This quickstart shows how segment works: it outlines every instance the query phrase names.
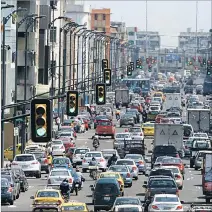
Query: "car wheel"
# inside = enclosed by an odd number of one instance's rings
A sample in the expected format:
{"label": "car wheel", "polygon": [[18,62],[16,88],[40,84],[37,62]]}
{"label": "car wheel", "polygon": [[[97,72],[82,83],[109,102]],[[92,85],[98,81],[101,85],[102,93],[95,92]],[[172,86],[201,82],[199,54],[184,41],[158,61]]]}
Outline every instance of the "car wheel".
{"label": "car wheel", "polygon": [[13,200],[16,200],[16,196],[14,194],[13,196]]}
{"label": "car wheel", "polygon": [[198,168],[196,167],[193,169],[198,170]]}
{"label": "car wheel", "polygon": [[179,190],[182,190],[183,189],[183,185],[179,187]]}
{"label": "car wheel", "polygon": [[133,178],[136,180],[138,180],[138,176],[137,176]]}
{"label": "car wheel", "polygon": [[14,200],[11,199],[9,202],[10,205],[13,205],[14,204]]}
{"label": "car wheel", "polygon": [[41,178],[41,173],[37,173],[35,177],[37,178]]}
{"label": "car wheel", "polygon": [[87,171],[87,170],[83,168],[82,171],[84,173],[88,172]]}
{"label": "car wheel", "polygon": [[47,169],[46,172],[46,174],[49,174],[49,169]]}
{"label": "car wheel", "polygon": [[132,187],[132,183],[128,185],[128,187]]}
{"label": "car wheel", "polygon": [[19,192],[16,196],[16,199],[20,198],[19,197]]}
{"label": "car wheel", "polygon": [[190,168],[193,168],[193,164],[191,162],[190,164]]}
{"label": "car wheel", "polygon": [[26,187],[24,186],[25,187],[21,188],[21,192],[25,192],[26,191]]}
{"label": "car wheel", "polygon": [[98,212],[99,210],[95,208],[94,207],[94,212]]}
{"label": "car wheel", "polygon": [[122,126],[123,125],[120,125],[120,129]]}

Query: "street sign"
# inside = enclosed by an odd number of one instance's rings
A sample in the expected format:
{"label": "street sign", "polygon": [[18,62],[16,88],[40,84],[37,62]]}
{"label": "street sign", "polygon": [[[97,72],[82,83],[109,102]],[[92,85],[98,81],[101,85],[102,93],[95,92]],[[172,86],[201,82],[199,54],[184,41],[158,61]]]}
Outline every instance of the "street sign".
{"label": "street sign", "polygon": [[165,132],[162,130],[160,133],[160,135],[165,135]]}
{"label": "street sign", "polygon": [[172,100],[172,97],[169,97],[169,100]]}
{"label": "street sign", "polygon": [[19,134],[19,128],[18,127],[14,127],[14,136],[18,136]]}
{"label": "street sign", "polygon": [[172,135],[178,135],[177,131],[175,130]]}

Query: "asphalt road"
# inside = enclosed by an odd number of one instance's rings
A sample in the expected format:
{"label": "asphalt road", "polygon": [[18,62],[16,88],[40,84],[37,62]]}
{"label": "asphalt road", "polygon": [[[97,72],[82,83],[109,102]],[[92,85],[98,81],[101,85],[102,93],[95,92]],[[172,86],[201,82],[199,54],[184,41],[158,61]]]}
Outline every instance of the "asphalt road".
{"label": "asphalt road", "polygon": [[[187,204],[198,202],[204,202],[204,199],[202,199],[201,182],[201,176],[200,171],[194,171],[194,169],[187,168],[186,171],[184,183],[184,187],[180,194],[180,199],[186,202],[185,208],[187,208]],[[29,196],[33,196],[37,190],[45,187],[47,182],[47,175],[42,173],[42,179],[28,178],[29,184],[29,190],[24,193],[21,193],[20,198],[14,202],[13,206],[4,205],[0,207],[2,211],[31,211],[31,206],[32,201]],[[88,172],[87,174],[84,174],[86,181],[84,184],[84,188],[80,191],[78,197],[73,194],[71,195],[71,199],[76,200],[82,201],[86,203],[90,209],[93,209],[91,194],[92,194],[89,186],[95,182],[90,179]],[[133,186],[130,188],[125,188],[125,196],[139,196],[143,201],[144,195],[144,189],[142,188],[143,182],[147,178],[144,176],[139,174],[139,178],[137,181],[133,181]],[[78,138],[76,142],[77,146],[86,145],[92,149],[92,140],[90,139],[94,133],[94,130],[91,130],[83,134],[78,135]],[[108,138],[104,138],[106,139],[101,139],[101,144],[99,149],[103,149],[112,148],[112,139]],[[145,139],[146,146],[149,151],[152,145],[151,144],[151,139]],[[117,132],[123,132],[125,128],[117,128]],[[189,162],[186,159],[185,162]]]}

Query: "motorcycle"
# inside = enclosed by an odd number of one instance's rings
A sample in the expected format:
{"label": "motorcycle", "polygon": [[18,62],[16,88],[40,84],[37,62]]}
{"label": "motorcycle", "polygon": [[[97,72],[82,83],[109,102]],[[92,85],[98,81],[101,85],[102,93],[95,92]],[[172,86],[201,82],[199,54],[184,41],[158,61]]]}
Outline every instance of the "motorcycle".
{"label": "motorcycle", "polygon": [[63,194],[63,198],[65,203],[69,202],[69,195],[67,194]]}
{"label": "motorcycle", "polygon": [[80,191],[80,182],[78,180],[76,183],[75,181],[74,190],[77,197],[78,194],[79,189]]}
{"label": "motorcycle", "polygon": [[98,170],[98,166],[89,166],[90,174],[90,176],[93,180],[97,180]]}
{"label": "motorcycle", "polygon": [[96,152],[96,150],[97,150],[99,146],[98,143],[94,143],[93,146]]}

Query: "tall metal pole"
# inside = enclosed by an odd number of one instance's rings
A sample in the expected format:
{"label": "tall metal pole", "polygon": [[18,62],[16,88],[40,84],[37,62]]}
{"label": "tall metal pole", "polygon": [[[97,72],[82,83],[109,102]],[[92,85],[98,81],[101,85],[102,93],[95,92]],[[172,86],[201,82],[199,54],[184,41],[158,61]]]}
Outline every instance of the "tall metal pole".
{"label": "tall metal pole", "polygon": [[[58,90],[58,94],[60,97],[61,89],[61,40],[62,28],[60,28],[59,37],[59,68],[58,66],[59,70],[59,75]],[[60,111],[61,101],[58,101],[58,118],[59,116],[61,120],[61,115]],[[58,131],[60,127],[58,123]],[[61,98],[57,99],[60,100],[61,100]]]}
{"label": "tall metal pole", "polygon": [[76,81],[77,79],[76,85],[78,90],[79,76],[79,45],[80,47],[79,41],[80,37],[78,34],[77,39],[77,55],[76,66],[77,64],[76,70],[77,74],[77,78]]}
{"label": "tall metal pole", "polygon": [[196,62],[197,58],[197,54],[198,48],[197,50],[198,46],[198,1],[196,1],[196,40],[195,55],[195,64]]}
{"label": "tall metal pole", "polygon": [[[54,66],[54,21],[52,23],[52,52],[51,50],[52,55],[50,56],[52,56],[51,61],[51,82],[52,80],[51,87],[51,95],[53,98],[54,94],[54,74],[55,76],[54,69],[56,73],[56,68]],[[55,9],[53,4],[52,8],[53,12],[52,17],[53,21],[55,18],[54,17],[54,13]],[[52,100],[52,104],[53,102],[55,100]]]}
{"label": "tall metal pole", "polygon": [[[6,90],[6,72],[5,49],[5,27],[6,21],[7,21],[5,17],[3,17],[3,22],[2,29],[3,33],[2,44],[3,51],[2,56],[2,74],[2,106],[5,106]],[[1,130],[1,161],[1,166],[3,169],[4,165],[4,123],[2,123]],[[1,119],[4,119],[4,110],[2,110],[1,117]]]}
{"label": "tall metal pole", "polygon": [[72,74],[72,33],[70,30],[70,38],[69,36],[70,46],[69,44],[70,48],[70,52],[69,53],[70,57],[70,61],[69,74],[69,91],[71,88]]}
{"label": "tall metal pole", "polygon": [[146,58],[148,58],[148,0],[146,0]]}
{"label": "tall metal pole", "polygon": [[[84,36],[82,36],[82,40],[81,45],[82,43],[81,47],[82,45],[81,52],[81,60],[82,58],[81,63],[81,82],[82,86],[81,87],[83,91],[85,88],[83,88],[84,84],[83,82],[84,76],[84,63],[83,59],[84,45],[83,44]],[[83,102],[85,102],[85,99],[83,99]]]}
{"label": "tall metal pole", "polygon": [[72,84],[73,84],[72,87],[73,85],[72,89],[75,90],[75,71],[76,71],[75,67],[75,63],[76,57],[75,58],[76,54],[75,50],[76,42],[76,35],[74,32],[74,40],[73,47],[74,57],[73,55],[74,62],[73,60],[74,65],[73,72],[73,76],[72,81],[73,79]]}

